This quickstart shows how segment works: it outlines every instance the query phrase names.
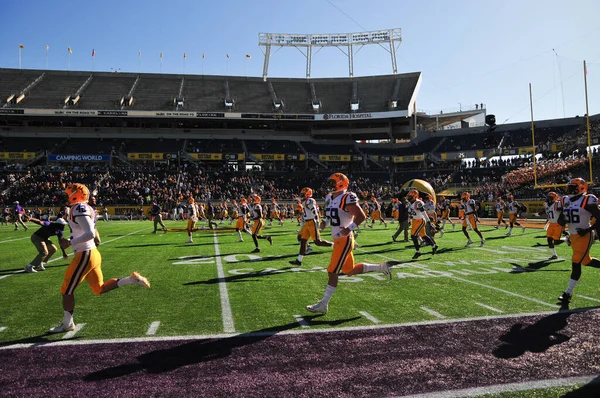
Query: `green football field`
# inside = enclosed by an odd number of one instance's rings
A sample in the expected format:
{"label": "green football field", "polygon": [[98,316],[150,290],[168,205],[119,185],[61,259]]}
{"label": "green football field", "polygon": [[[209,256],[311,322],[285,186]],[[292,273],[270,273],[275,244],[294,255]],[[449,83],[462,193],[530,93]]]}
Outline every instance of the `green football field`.
{"label": "green football field", "polygon": [[[97,224],[103,240],[100,250],[103,258],[102,267],[105,279],[128,276],[134,270],[150,279],[151,290],[135,285],[122,287],[99,297],[94,295],[85,282],[76,289],[75,322],[81,327],[76,336],[81,339],[100,339],[154,336],[190,336],[259,331],[277,325],[297,323],[296,329],[332,327],[309,323],[302,318],[310,314],[303,308],[322,298],[327,280],[326,268],[330,258],[330,249],[313,246],[315,252],[305,257],[302,267],[289,265],[288,261],[295,259],[299,248],[296,238],[297,223],[288,221],[282,226],[267,227],[262,235],[273,235],[273,246],[261,239],[261,253],[251,254],[254,248],[251,237],[246,234],[242,243],[226,222],[219,231],[199,231],[194,234],[194,243],[186,243],[186,232],[152,233],[152,222],[125,221]],[[379,224],[372,229],[363,229],[357,240],[360,245],[354,252],[356,262],[378,263],[387,260],[402,261],[393,270],[393,281],[378,272],[342,278],[323,319],[352,319],[342,327],[358,327],[547,312],[559,309],[556,298],[567,286],[570,270],[570,248],[565,244],[558,245],[559,260],[547,261],[550,255],[542,229],[515,230],[510,237],[505,236],[506,229],[480,226],[487,242],[482,248],[472,231],[473,246],[465,247],[466,240],[458,225],[455,231],[447,224],[445,236],[438,238],[439,252],[432,257],[430,247],[422,248],[423,255],[416,261],[411,260],[414,252],[413,244],[392,242],[391,236],[397,225],[391,224],[386,228]],[[21,271],[37,253],[29,238],[35,229],[33,225],[28,231],[14,231],[12,226],[1,226],[0,231],[0,342],[15,342],[42,335],[62,319],[61,297],[59,291],[68,261],[56,254],[49,263],[46,271],[30,274]],[[600,293],[597,283],[599,269],[585,269],[570,308],[597,306],[600,301]],[[166,222],[169,228],[184,228],[183,222]],[[60,340],[63,335],[49,337]]]}

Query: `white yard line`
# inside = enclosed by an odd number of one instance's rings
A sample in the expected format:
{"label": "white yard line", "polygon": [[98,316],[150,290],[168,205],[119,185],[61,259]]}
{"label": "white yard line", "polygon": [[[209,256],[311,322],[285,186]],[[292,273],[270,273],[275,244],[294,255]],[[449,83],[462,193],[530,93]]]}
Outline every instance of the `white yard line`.
{"label": "white yard line", "polygon": [[298,324],[303,328],[310,328],[310,326],[303,316],[299,315],[293,315],[293,316]]}
{"label": "white yard line", "polygon": [[4,241],[0,241],[0,244],[5,243],[7,243],[21,240],[26,239],[30,239],[30,236],[25,237],[19,238],[6,240]]}
{"label": "white yard line", "polygon": [[61,338],[64,340],[69,339],[75,336],[78,332],[84,328],[86,324],[84,323],[78,323],[80,324],[76,324],[75,329],[76,330],[68,332]]}
{"label": "white yard line", "polygon": [[582,295],[575,295],[578,297],[586,299],[591,301],[600,302],[600,299],[598,299]]}
{"label": "white yard line", "polygon": [[234,333],[235,331],[234,323],[226,282],[218,240],[217,233],[213,232],[214,239],[215,257],[219,282],[220,298],[222,311],[223,325],[223,329],[225,333]]}
{"label": "white yard line", "polygon": [[151,323],[146,333],[146,335],[154,336],[156,333],[160,325],[160,321],[155,321]]}
{"label": "white yard line", "polygon": [[422,306],[421,305],[420,309],[439,319],[446,319],[447,317],[438,312],[426,307]]}
{"label": "white yard line", "polygon": [[598,375],[586,376],[557,379],[540,380],[517,383],[500,384],[482,387],[477,387],[465,389],[444,391],[403,396],[405,398],[451,398],[472,397],[510,392],[528,391],[531,390],[553,388],[573,385],[587,384],[593,381]]}
{"label": "white yard line", "polygon": [[370,314],[368,312],[364,311],[359,311],[360,314],[375,324],[377,324],[381,323],[381,321]]}
{"label": "white yard line", "polygon": [[[333,328],[292,330],[280,332],[259,332],[220,334],[190,335],[155,337],[157,336],[130,338],[98,339],[82,340],[51,341],[35,343],[22,343],[3,346],[0,345],[0,351],[5,350],[21,349],[33,347],[48,347],[81,345],[104,344],[141,343],[150,342],[181,341],[200,340],[237,337],[255,337],[281,335],[290,335],[330,333],[335,333],[349,331],[359,331],[385,329],[427,326],[445,324],[457,324],[470,322],[495,320],[500,319],[509,319],[538,316],[548,316],[558,313],[555,311],[544,311],[542,312],[526,313],[465,318],[445,319],[415,322],[410,322],[399,324],[390,324],[362,326],[337,327]],[[564,313],[598,312],[598,309],[579,309],[560,311]]]}
{"label": "white yard line", "polygon": [[487,309],[488,309],[497,313],[505,313],[502,310],[492,307],[482,303],[476,302],[475,304]]}

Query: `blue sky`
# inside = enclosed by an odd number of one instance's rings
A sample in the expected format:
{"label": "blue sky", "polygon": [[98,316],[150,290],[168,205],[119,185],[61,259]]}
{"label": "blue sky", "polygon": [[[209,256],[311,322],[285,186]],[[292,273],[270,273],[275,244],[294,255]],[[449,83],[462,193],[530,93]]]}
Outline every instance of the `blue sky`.
{"label": "blue sky", "polygon": [[[530,119],[528,83],[532,83],[535,119],[559,118],[585,114],[582,61],[588,61],[588,89],[590,114],[600,113],[600,0],[505,0],[501,1],[441,0],[404,1],[398,0],[306,0],[302,2],[289,0],[169,1],[146,0],[106,1],[4,0],[0,19],[0,67],[18,68],[19,44],[23,44],[21,64],[26,69],[45,69],[46,59],[45,45],[49,45],[48,68],[66,70],[68,66],[68,46],[73,50],[70,61],[70,70],[148,72],[157,73],[162,69],[159,54],[163,52],[162,73],[208,74],[261,76],[264,57],[258,45],[258,32],[289,33],[345,33],[401,27],[403,40],[397,52],[398,73],[421,71],[423,82],[418,99],[418,108],[429,113],[465,109],[484,102],[489,113],[495,114],[498,123],[526,121]],[[355,55],[355,76],[392,74],[389,54],[377,45],[363,48]],[[282,48],[271,57],[269,72],[270,77],[305,77],[304,56],[295,48]],[[312,77],[341,77],[349,75],[346,56],[334,48],[324,48],[313,56]],[[93,63],[91,56],[93,48],[96,55]]]}

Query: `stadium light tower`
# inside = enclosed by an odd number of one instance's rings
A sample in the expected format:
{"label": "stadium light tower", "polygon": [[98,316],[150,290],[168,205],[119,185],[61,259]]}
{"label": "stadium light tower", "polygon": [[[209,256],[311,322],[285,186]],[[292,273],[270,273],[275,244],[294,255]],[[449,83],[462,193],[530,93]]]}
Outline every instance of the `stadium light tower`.
{"label": "stadium light tower", "polygon": [[[390,53],[392,65],[393,74],[397,74],[396,51],[401,42],[401,28],[394,29],[352,33],[330,34],[299,34],[277,33],[259,33],[259,45],[264,55],[263,80],[267,79],[269,62],[271,55],[271,49],[273,46],[278,47],[277,51],[283,47],[294,47],[300,51],[306,58],[306,79],[310,78],[313,50],[313,48],[317,48],[315,54],[324,47],[335,47],[342,51],[348,58],[349,68],[349,76],[353,78],[354,74],[353,70],[354,56],[364,45],[378,45]],[[383,45],[388,44],[389,49]],[[355,46],[359,48],[355,50]]]}

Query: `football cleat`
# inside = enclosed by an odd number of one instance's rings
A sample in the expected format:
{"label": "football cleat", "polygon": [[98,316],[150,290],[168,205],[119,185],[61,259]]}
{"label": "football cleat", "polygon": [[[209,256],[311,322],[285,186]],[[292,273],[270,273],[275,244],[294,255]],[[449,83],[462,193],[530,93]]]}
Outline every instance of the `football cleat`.
{"label": "football cleat", "polygon": [[312,253],[313,251],[312,247],[311,246],[308,246],[307,245],[306,250],[305,254],[307,255]]}
{"label": "football cleat", "polygon": [[271,236],[267,236],[266,240],[267,238],[267,240],[270,244],[270,245],[274,244],[272,242],[272,238]]}
{"label": "football cleat", "polygon": [[421,254],[418,250],[413,256],[412,259],[416,259],[421,256]]}
{"label": "football cleat", "polygon": [[385,261],[380,264],[380,271],[385,275],[391,280],[392,278],[393,277],[390,269],[396,263],[394,262],[389,261]]}
{"label": "football cleat", "polygon": [[569,303],[572,297],[572,295],[566,292],[564,292],[561,296],[557,297],[559,298],[557,299],[563,303]]}
{"label": "football cleat", "polygon": [[315,313],[319,313],[326,314],[328,310],[328,305],[320,301],[315,304],[311,305],[309,305],[305,307],[307,311]]}
{"label": "football cleat", "polygon": [[486,241],[485,239],[482,239],[480,245],[481,247],[484,246],[484,245]]}
{"label": "football cleat", "polygon": [[549,260],[553,260],[558,259],[558,256],[556,255],[552,255],[549,259]]}
{"label": "football cleat", "polygon": [[140,275],[140,274],[136,272],[132,272],[132,273],[130,276],[131,278],[135,280],[137,284],[150,288],[150,284],[148,280],[144,277]]}
{"label": "football cleat", "polygon": [[302,264],[301,262],[296,259],[294,260],[289,261],[289,264],[294,265],[296,265],[301,266]]}
{"label": "football cleat", "polygon": [[506,233],[505,236],[511,236],[511,232],[510,231]]}
{"label": "football cleat", "polygon": [[472,243],[473,245],[473,241],[470,239],[469,239],[466,244],[465,247],[467,247],[471,245]]}
{"label": "football cleat", "polygon": [[439,246],[437,244],[433,246],[432,249],[432,253],[434,256],[437,252]]}
{"label": "football cleat", "polygon": [[440,232],[440,238],[442,238],[444,234],[444,231],[442,230],[438,231]]}
{"label": "football cleat", "polygon": [[493,227],[495,228],[493,229],[498,229],[499,227],[499,225],[497,225]]}
{"label": "football cleat", "polygon": [[32,266],[34,265],[29,264],[24,268],[27,273],[35,273],[38,271]]}
{"label": "football cleat", "polygon": [[37,271],[45,271],[46,269],[42,263],[38,264],[40,265],[34,267],[34,270]]}
{"label": "football cleat", "polygon": [[259,249],[258,247],[254,249],[251,253],[259,253],[260,251],[260,247]]}
{"label": "football cleat", "polygon": [[65,324],[61,321],[58,326],[55,327],[48,330],[48,333],[62,333],[66,332],[73,331],[76,329],[74,323],[72,323],[68,325],[63,325]]}

